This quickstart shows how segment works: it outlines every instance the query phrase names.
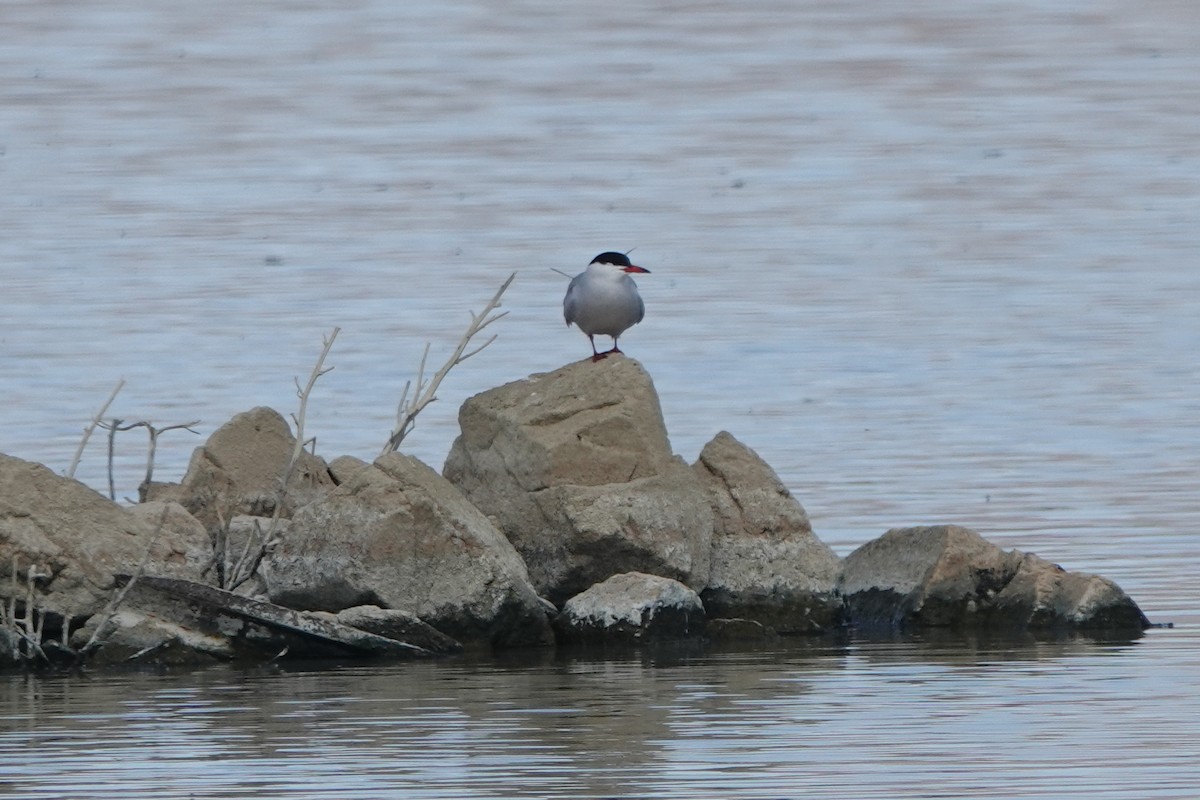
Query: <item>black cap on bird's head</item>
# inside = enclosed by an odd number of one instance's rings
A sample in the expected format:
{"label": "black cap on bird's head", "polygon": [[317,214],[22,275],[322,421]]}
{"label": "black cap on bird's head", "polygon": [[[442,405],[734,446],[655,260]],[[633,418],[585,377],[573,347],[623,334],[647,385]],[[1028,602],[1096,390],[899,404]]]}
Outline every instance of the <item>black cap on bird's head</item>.
{"label": "black cap on bird's head", "polygon": [[613,265],[620,267],[626,272],[649,273],[649,270],[643,268],[632,264],[626,254],[618,252],[610,251],[602,253],[595,257],[591,263],[597,263]]}

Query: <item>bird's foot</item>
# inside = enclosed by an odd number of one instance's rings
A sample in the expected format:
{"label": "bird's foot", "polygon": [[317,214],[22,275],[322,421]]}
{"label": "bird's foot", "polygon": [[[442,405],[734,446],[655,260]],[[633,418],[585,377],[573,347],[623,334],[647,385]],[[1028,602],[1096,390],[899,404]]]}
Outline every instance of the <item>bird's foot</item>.
{"label": "bird's foot", "polygon": [[604,352],[600,352],[594,353],[591,359],[593,363],[598,362],[604,359],[608,356],[611,351],[606,351]]}

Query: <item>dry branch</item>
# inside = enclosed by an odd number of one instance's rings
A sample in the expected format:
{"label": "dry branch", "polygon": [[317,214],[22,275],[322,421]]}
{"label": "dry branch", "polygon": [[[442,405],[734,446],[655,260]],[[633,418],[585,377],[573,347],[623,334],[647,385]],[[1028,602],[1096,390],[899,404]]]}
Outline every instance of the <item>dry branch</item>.
{"label": "dry branch", "polygon": [[50,573],[31,563],[26,573],[24,606],[22,616],[17,614],[17,599],[21,592],[18,558],[15,554],[12,560],[11,580],[12,588],[7,608],[0,604],[0,630],[7,632],[11,659],[15,662],[32,661],[38,658],[44,661],[48,659],[41,645],[45,622],[45,614],[37,609],[35,586],[37,580],[50,577]]}
{"label": "dry branch", "polygon": [[199,434],[192,426],[199,424],[199,420],[157,428],[148,421],[142,420],[125,425],[123,419],[114,418],[106,422],[101,422],[99,426],[109,431],[108,442],[107,464],[110,499],[115,500],[115,482],[114,471],[115,441],[116,433],[130,430],[140,427],[144,427],[148,430],[149,440],[146,473],[144,483],[149,484],[152,480],[158,437],[164,432],[177,429],[185,429],[195,434]]}
{"label": "dry branch", "polygon": [[280,480],[275,499],[275,506],[271,522],[265,531],[256,522],[255,535],[248,536],[239,558],[228,572],[225,589],[232,591],[251,578],[257,570],[267,551],[271,547],[281,519],[289,483],[305,446],[304,429],[308,401],[317,380],[334,368],[324,368],[324,363],[341,328],[336,326],[327,337],[323,337],[323,348],[305,386],[301,387],[296,379],[297,393],[300,400],[298,412],[291,416],[296,426],[294,447]]}
{"label": "dry branch", "polygon": [[83,436],[77,448],[71,463],[66,473],[67,477],[73,478],[85,447],[92,433],[109,407],[125,384],[125,380],[121,378],[107,400],[92,419],[90,423],[84,430]]}
{"label": "dry branch", "polygon": [[[415,389],[411,381],[406,383],[397,412],[397,423],[382,450],[381,455],[396,451],[415,425],[416,417],[424,408],[437,399],[436,393],[441,383],[452,368],[483,350],[497,338],[494,334],[482,344],[472,350],[466,351],[471,340],[489,325],[507,315],[507,311],[496,314],[491,313],[499,306],[502,296],[517,275],[514,271],[502,284],[480,314],[471,313],[471,322],[451,356],[427,383],[424,376],[429,347],[427,343],[419,366]],[[411,388],[412,394],[410,399],[409,392]]]}

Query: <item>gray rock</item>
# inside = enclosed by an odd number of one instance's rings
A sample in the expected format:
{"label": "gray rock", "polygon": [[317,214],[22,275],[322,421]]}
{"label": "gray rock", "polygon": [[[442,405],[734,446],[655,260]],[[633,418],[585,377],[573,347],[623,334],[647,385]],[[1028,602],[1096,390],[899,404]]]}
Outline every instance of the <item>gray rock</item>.
{"label": "gray rock", "polygon": [[446,480],[417,460],[400,454],[389,454],[357,472],[336,489],[297,512],[285,537],[268,557],[263,571],[272,601],[299,609],[336,611],[362,604],[406,611],[465,643],[489,643],[499,646],[545,644],[553,640],[544,605],[529,582],[524,562],[503,535]]}
{"label": "gray rock", "polygon": [[[150,499],[165,496],[179,501],[211,531],[217,530],[222,521],[240,515],[271,517],[274,513],[279,493],[279,484],[294,449],[295,439],[287,422],[278,412],[266,407],[258,407],[235,416],[212,434],[204,445],[194,451],[187,471],[179,487],[173,488],[155,484],[145,488],[144,497]],[[294,510],[323,495],[335,485],[323,460],[304,450],[290,477],[282,511],[283,517],[290,517]]]}
{"label": "gray rock", "polygon": [[563,642],[637,642],[684,638],[702,635],[705,629],[705,612],[699,596],[691,589],[675,580],[637,572],[631,572],[613,576],[568,600],[555,620],[555,627]]}
{"label": "gray rock", "polygon": [[783,485],[774,471],[752,450],[726,432],[721,432],[703,448],[693,469],[708,492],[715,519],[710,578],[701,595],[710,618],[745,618],[755,620],[780,633],[806,633],[827,630],[840,622],[842,603],[835,590],[841,564],[835,553],[815,536],[804,509]]}
{"label": "gray rock", "polygon": [[125,509],[77,481],[57,475],[41,465],[0,454],[0,600],[7,600],[14,592],[12,573],[15,564],[18,575],[17,602],[24,604],[30,570],[41,576],[33,581],[34,605],[39,611],[51,615],[47,637],[53,636],[64,618],[88,617],[104,607],[113,591],[115,574],[133,573],[146,555],[145,573],[199,580],[211,554],[211,543],[203,528],[177,504],[155,504]]}
{"label": "gray rock", "polygon": [[674,578],[700,589],[708,578],[713,521],[705,493],[690,469],[671,450],[654,384],[639,363],[625,357],[611,357],[595,363],[586,360],[487,391],[468,400],[459,412],[461,433],[451,449],[443,472],[479,509],[492,518],[525,559],[534,585],[541,594],[558,603],[613,574],[639,570]]}
{"label": "gray rock", "polygon": [[1142,630],[1150,625],[1138,607],[1116,584],[1099,576],[1069,572],[1039,557],[1014,550],[1007,552],[967,528],[946,525],[891,530],[853,552],[844,561],[840,586],[852,623],[861,626],[1042,629]]}

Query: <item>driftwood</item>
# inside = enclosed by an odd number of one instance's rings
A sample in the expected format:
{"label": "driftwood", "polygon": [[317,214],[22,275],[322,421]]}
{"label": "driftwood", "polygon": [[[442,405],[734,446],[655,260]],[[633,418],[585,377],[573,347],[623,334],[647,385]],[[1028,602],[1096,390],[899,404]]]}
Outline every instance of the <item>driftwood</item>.
{"label": "driftwood", "polygon": [[[284,607],[246,597],[208,585],[180,579],[144,576],[137,580],[137,590],[143,593],[150,591],[168,596],[195,611],[194,619],[187,621],[195,625],[196,620],[227,629],[221,622],[232,620],[261,627],[280,635],[290,655],[310,654],[315,655],[383,656],[410,658],[435,656],[439,653],[418,645],[381,636]],[[244,637],[249,644],[257,637],[265,646],[268,639],[276,646],[280,637],[248,636]],[[118,582],[128,581],[129,576],[117,576]]]}

